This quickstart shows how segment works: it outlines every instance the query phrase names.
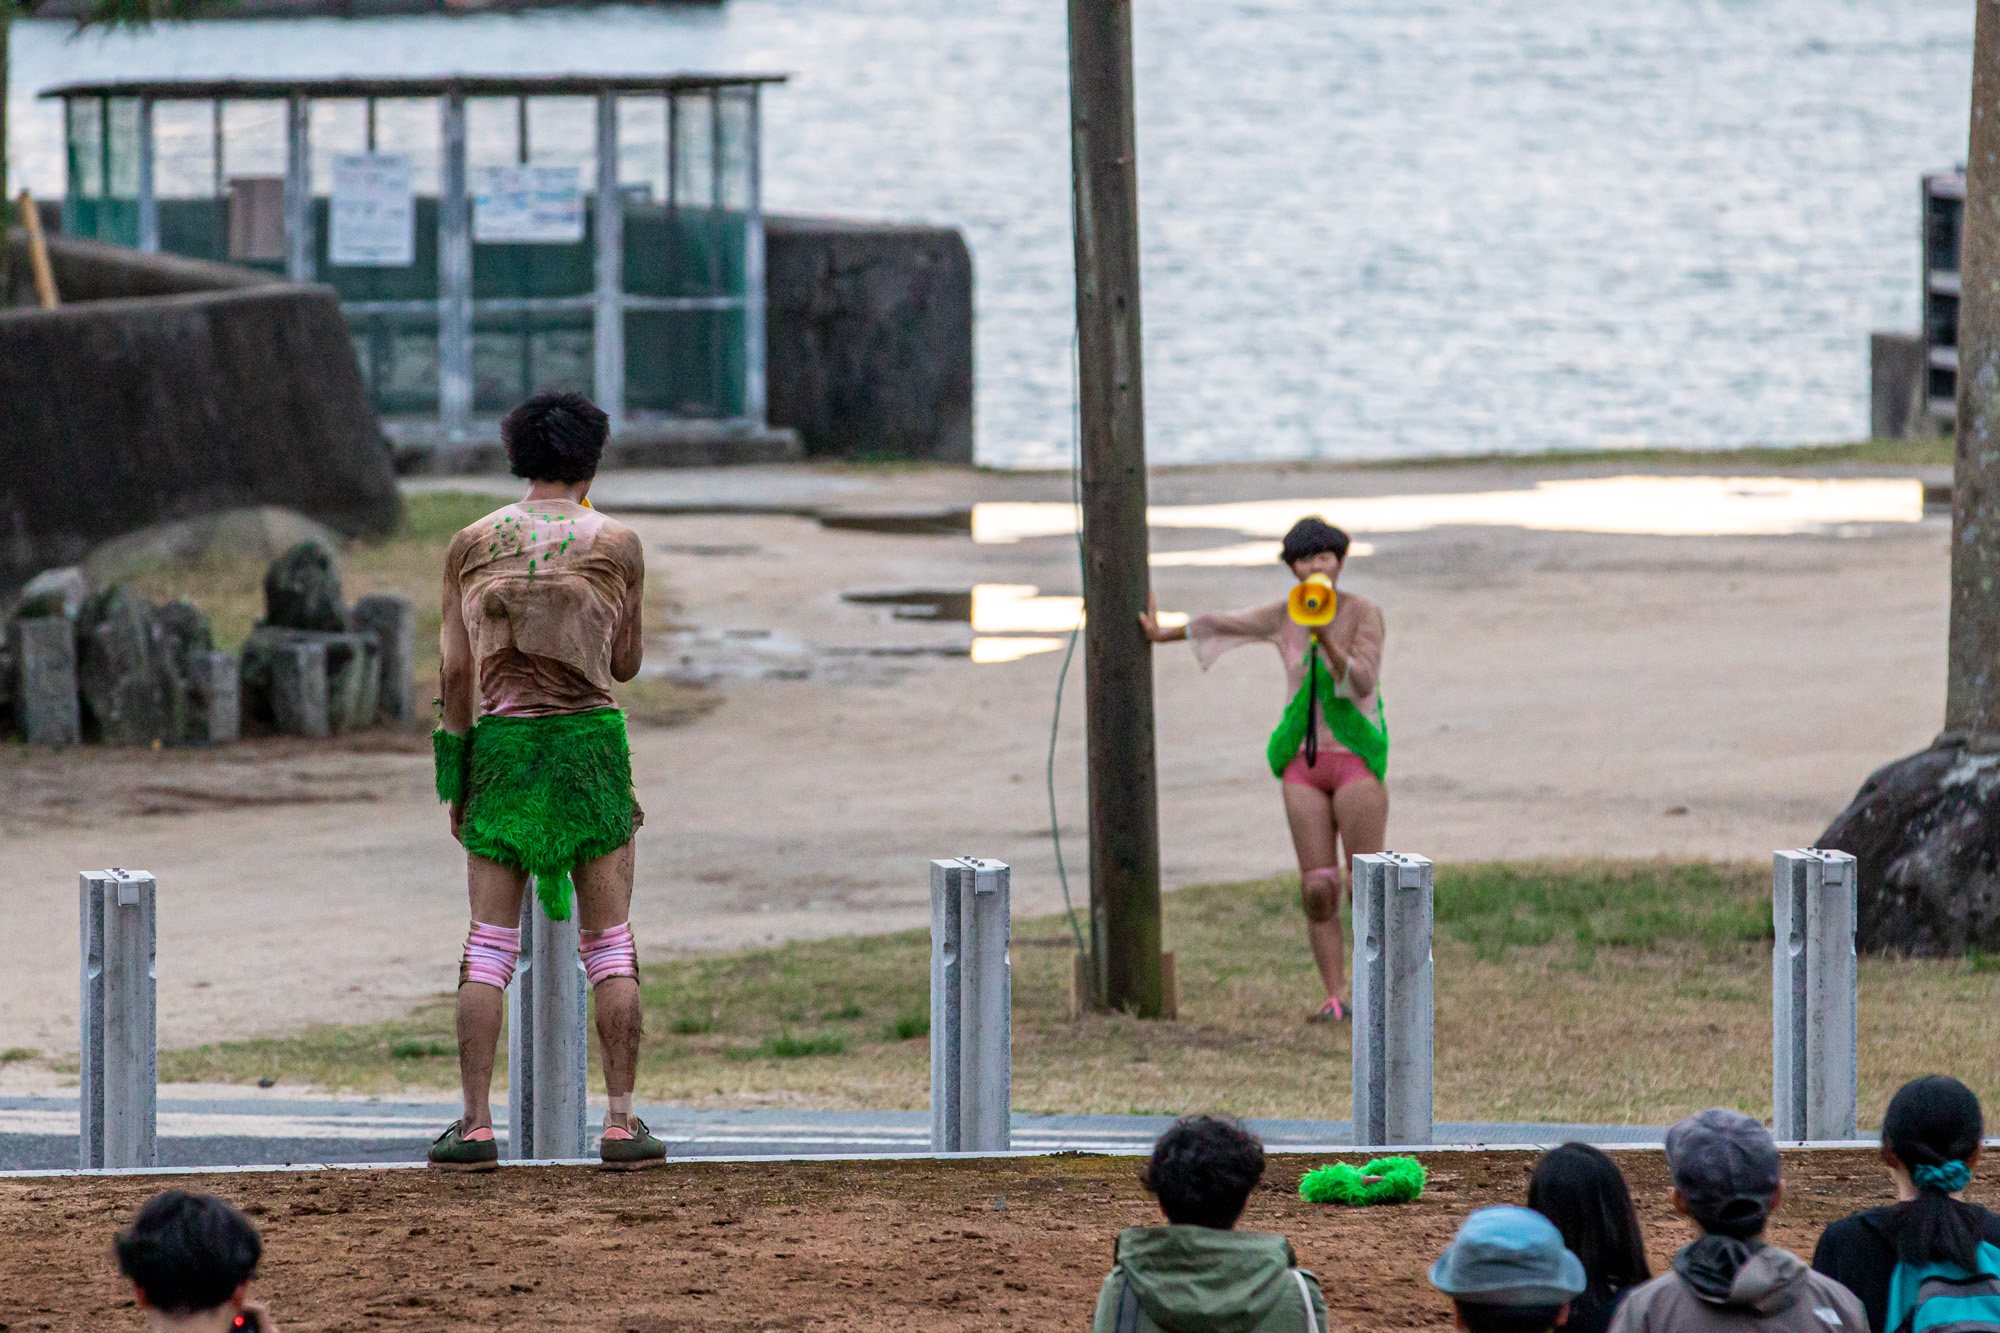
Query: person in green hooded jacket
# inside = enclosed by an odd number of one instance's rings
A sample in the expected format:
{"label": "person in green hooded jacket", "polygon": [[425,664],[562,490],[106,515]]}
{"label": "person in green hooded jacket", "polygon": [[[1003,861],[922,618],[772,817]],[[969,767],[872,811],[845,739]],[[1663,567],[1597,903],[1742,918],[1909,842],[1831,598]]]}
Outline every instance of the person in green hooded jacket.
{"label": "person in green hooded jacket", "polygon": [[1264,1152],[1258,1139],[1234,1121],[1197,1115],[1179,1120],[1160,1137],[1145,1169],[1144,1184],[1156,1197],[1168,1225],[1125,1229],[1115,1241],[1113,1268],[1102,1285],[1092,1326],[1093,1333],[1327,1333],[1326,1304],[1316,1277],[1299,1267],[1289,1242],[1281,1235],[1236,1231],[1235,1225],[1264,1171]]}

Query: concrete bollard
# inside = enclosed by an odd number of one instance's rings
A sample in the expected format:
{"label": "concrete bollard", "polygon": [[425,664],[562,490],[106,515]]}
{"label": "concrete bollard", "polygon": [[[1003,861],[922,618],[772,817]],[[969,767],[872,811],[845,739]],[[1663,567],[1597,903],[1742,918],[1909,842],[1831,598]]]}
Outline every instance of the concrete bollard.
{"label": "concrete bollard", "polygon": [[277,731],[282,734],[318,738],[326,737],[330,731],[327,661],[327,651],[324,643],[296,643],[282,646],[272,657],[271,704]]}
{"label": "concrete bollard", "polygon": [[348,621],[351,632],[372,632],[377,638],[380,664],[379,717],[406,722],[416,716],[415,660],[416,656],[416,615],[411,598],[400,594],[375,594],[359,598],[349,610]]}
{"label": "concrete bollard", "polygon": [[568,921],[550,921],[532,889],[524,897],[521,919],[522,953],[508,996],[509,1159],[518,1160],[577,1158],[585,1155],[588,1075],[587,984],[578,949],[579,926],[574,910]]}
{"label": "concrete bollard", "polygon": [[1352,1043],[1353,1141],[1357,1146],[1424,1145],[1433,1142],[1434,1017],[1432,939],[1434,907],[1432,862],[1420,856],[1386,852],[1353,858],[1353,966],[1354,1000]]}
{"label": "concrete bollard", "polygon": [[84,1169],[156,1166],[157,1049],[156,1044],[156,882],[149,873],[114,869],[80,874],[81,996],[80,1123],[79,1165]]}
{"label": "concrete bollard", "polygon": [[1773,888],[1773,1071],[1774,1138],[1784,1141],[1850,1140],[1856,1137],[1858,1058],[1856,930],[1857,861],[1840,850],[1801,849],[1775,852]]}
{"label": "concrete bollard", "polygon": [[996,1152],[1009,1150],[1011,1139],[1011,1051],[1010,868],[999,861],[965,857],[931,861],[932,938],[931,969],[931,1065],[932,1151]]}
{"label": "concrete bollard", "polygon": [[81,733],[75,633],[73,623],[65,616],[25,618],[14,623],[18,662],[17,709],[21,732],[30,743],[48,745],[75,745],[81,742]]}

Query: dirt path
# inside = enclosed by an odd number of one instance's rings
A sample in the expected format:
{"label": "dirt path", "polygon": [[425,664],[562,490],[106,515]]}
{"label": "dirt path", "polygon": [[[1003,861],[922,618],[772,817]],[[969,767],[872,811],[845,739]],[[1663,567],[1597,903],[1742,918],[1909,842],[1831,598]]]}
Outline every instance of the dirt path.
{"label": "dirt path", "polygon": [[[265,1261],[259,1289],[288,1333],[357,1328],[569,1328],[617,1333],[757,1333],[761,1330],[1071,1330],[1085,1327],[1118,1230],[1158,1220],[1131,1158],[1071,1157],[995,1161],[677,1165],[622,1178],[583,1168],[509,1170],[480,1178],[409,1171],[0,1182],[0,1250],[9,1256],[10,1279],[0,1289],[0,1323],[16,1330],[139,1326],[109,1256],[111,1235],[161,1186],[217,1191],[251,1212],[264,1234]],[[1318,1159],[1274,1157],[1241,1225],[1285,1234],[1325,1287],[1334,1328],[1363,1330],[1449,1327],[1450,1305],[1424,1281],[1425,1271],[1466,1213],[1488,1204],[1521,1202],[1533,1153],[1429,1154],[1430,1188],[1414,1205],[1352,1211],[1302,1203],[1295,1183]],[[1892,1198],[1872,1153],[1788,1153],[1785,1197],[1771,1239],[1807,1257],[1827,1221]],[[1656,1272],[1688,1237],[1668,1205],[1669,1182],[1657,1150],[1616,1154],[1633,1187]],[[1975,1184],[1973,1195],[1991,1205],[1992,1189]]]}
{"label": "dirt path", "polygon": [[[1391,630],[1383,685],[1393,734],[1391,845],[1443,859],[1661,855],[1759,858],[1812,839],[1875,766],[1928,743],[1942,714],[1949,520],[1935,517],[1837,535],[1689,539],[1464,527],[1367,535],[1374,551],[1352,561],[1345,583],[1383,603]],[[646,819],[633,923],[644,953],[917,925],[927,919],[926,860],[970,851],[1010,861],[1020,913],[1060,906],[1042,777],[1059,652],[982,665],[963,657],[969,627],[894,618],[892,607],[843,602],[842,592],[1003,584],[1077,593],[1074,543],[1061,536],[990,546],[960,536],[831,531],[805,517],[709,515],[635,518],[654,568],[674,582],[691,635],[651,646],[653,667],[716,673],[724,705],[690,726],[635,734],[635,763]],[[46,782],[38,804],[0,817],[0,1047],[75,1050],[75,887],[77,870],[117,864],[160,875],[160,1034],[167,1045],[390,1016],[451,986],[465,922],[460,863],[432,797],[427,755],[290,753],[228,774],[224,797],[190,798],[189,770],[239,761],[249,750],[213,759],[105,757]],[[1262,742],[1283,701],[1276,655],[1244,650],[1203,675],[1185,646],[1156,653],[1163,866],[1168,887],[1286,871],[1292,856]],[[1529,485],[1537,474],[1480,469],[1320,474],[1276,470],[1161,479],[1155,498],[1178,501],[1464,491]],[[1249,606],[1283,594],[1283,572],[1264,566],[1156,568],[1162,605],[1187,610]],[[1072,673],[1056,760],[1065,849],[1078,901],[1086,894],[1081,671]],[[1059,480],[927,472],[881,479],[862,499],[1061,498]],[[100,795],[110,770],[166,792],[157,808]],[[1158,541],[1181,549],[1240,541],[1240,535],[1169,530]]]}

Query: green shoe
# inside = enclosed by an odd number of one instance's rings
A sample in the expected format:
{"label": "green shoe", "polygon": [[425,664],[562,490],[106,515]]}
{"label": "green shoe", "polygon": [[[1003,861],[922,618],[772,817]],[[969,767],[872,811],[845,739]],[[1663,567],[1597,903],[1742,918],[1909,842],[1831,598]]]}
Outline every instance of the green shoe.
{"label": "green shoe", "polygon": [[604,1168],[618,1170],[637,1170],[661,1164],[667,1155],[666,1144],[650,1133],[643,1120],[633,1117],[634,1131],[625,1137],[612,1137],[608,1131],[600,1141],[600,1157]]}
{"label": "green shoe", "polygon": [[483,1141],[467,1139],[461,1136],[462,1121],[456,1121],[434,1140],[428,1152],[428,1163],[435,1168],[457,1171],[486,1171],[496,1169],[499,1161],[497,1141],[492,1136]]}

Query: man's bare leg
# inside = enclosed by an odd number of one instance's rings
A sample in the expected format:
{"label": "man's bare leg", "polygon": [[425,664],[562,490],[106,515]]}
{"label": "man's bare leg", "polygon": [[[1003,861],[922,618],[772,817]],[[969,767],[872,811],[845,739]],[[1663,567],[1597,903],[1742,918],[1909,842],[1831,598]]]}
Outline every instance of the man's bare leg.
{"label": "man's bare leg", "polygon": [[[497,1046],[504,1015],[504,990],[490,984],[468,980],[458,987],[456,1026],[463,1096],[462,1134],[492,1127],[490,1097]],[[518,928],[527,875],[470,852],[467,856],[468,891],[473,922],[513,929]]]}
{"label": "man's bare leg", "polygon": [[[605,1125],[630,1131],[634,1128],[633,1101],[637,1064],[642,1034],[642,1009],[637,978],[626,976],[605,977],[595,988],[596,1025],[601,1045],[609,1102]],[[630,842],[615,851],[579,866],[574,875],[577,890],[579,927],[586,931],[601,931],[628,922],[634,879],[634,848]]]}
{"label": "man's bare leg", "polygon": [[1338,857],[1339,848],[1332,801],[1318,788],[1296,783],[1282,783],[1281,788],[1301,875],[1301,900],[1306,916],[1310,946],[1329,1000],[1337,998],[1344,1007],[1352,1007],[1344,979],[1344,937],[1340,921],[1341,879]]}

